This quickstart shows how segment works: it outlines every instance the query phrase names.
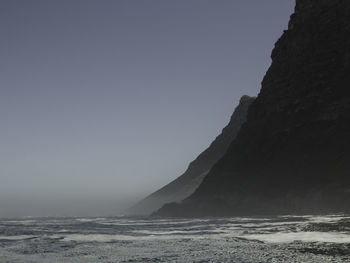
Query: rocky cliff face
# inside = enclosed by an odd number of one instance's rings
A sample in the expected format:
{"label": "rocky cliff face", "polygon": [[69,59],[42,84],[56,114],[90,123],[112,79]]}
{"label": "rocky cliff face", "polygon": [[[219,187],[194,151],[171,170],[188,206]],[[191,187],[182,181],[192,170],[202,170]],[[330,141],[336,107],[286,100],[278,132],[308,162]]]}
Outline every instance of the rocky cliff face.
{"label": "rocky cliff face", "polygon": [[160,208],[163,204],[170,202],[179,202],[186,198],[194,192],[200,184],[205,176],[213,165],[215,163],[223,156],[230,144],[236,136],[242,124],[246,121],[246,117],[249,106],[255,99],[246,95],[241,98],[239,103],[231,117],[229,124],[223,129],[221,134],[212,142],[210,146],[195,159],[189,166],[185,173],[164,187],[150,195],[133,207],[130,211],[131,214],[149,214]]}
{"label": "rocky cliff face", "polygon": [[288,28],[276,44],[272,54],[272,64],[263,80],[261,91],[249,110],[246,122],[222,159],[216,163],[197,190],[181,204],[168,204],[158,211],[157,215],[178,216],[228,215],[282,213],[318,213],[350,211],[350,0],[297,0],[295,11],[291,18]]}

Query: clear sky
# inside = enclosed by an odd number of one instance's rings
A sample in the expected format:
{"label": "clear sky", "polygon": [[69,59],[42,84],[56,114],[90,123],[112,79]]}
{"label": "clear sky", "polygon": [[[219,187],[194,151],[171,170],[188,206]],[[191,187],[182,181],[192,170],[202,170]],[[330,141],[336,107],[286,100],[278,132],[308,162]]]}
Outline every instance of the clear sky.
{"label": "clear sky", "polygon": [[270,63],[270,54],[275,42],[287,27],[289,17],[294,8],[294,0],[76,0],[0,0],[0,217],[32,215],[103,215],[120,213],[120,209],[164,185],[184,172],[189,162],[205,149],[227,123],[242,94],[255,95],[259,92],[261,81]]}

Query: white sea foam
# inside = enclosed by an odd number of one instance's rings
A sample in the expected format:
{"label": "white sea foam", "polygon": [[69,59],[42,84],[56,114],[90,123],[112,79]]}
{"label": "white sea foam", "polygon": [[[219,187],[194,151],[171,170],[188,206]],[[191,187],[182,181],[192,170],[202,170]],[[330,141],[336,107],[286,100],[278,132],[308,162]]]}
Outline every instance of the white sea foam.
{"label": "white sea foam", "polygon": [[[33,220],[32,224],[18,224],[4,220],[0,221],[0,229],[11,236],[0,235],[0,261],[13,262],[70,262],[74,263],[117,262],[155,262],[158,258],[168,262],[176,260],[180,262],[192,262],[195,257],[197,261],[230,262],[236,258],[238,262],[274,262],[273,259],[283,257],[284,262],[313,262],[335,262],[340,263],[345,262],[340,254],[330,256],[321,254],[301,253],[293,249],[287,249],[291,246],[303,247],[308,246],[307,242],[313,242],[312,246],[322,249],[333,249],[328,243],[338,243],[343,244],[350,243],[350,233],[340,232],[302,232],[306,229],[312,229],[313,224],[322,222],[336,225],[339,220],[346,219],[349,223],[349,217],[337,215],[327,216],[300,216],[265,218],[177,219],[158,219],[96,218],[53,218]],[[52,251],[55,253],[45,253],[45,259],[41,251]],[[300,243],[289,244],[295,241]],[[263,242],[254,242],[258,240]]]}
{"label": "white sea foam", "polygon": [[226,231],[223,229],[214,229],[210,230],[180,230],[164,231],[158,230],[160,231],[152,230],[154,231],[148,230],[138,230],[132,231],[135,233],[151,235],[165,235],[184,234],[199,234],[204,232],[209,233],[223,233]]}
{"label": "white sea foam", "polygon": [[294,232],[284,233],[278,232],[280,233],[260,234],[244,235],[239,237],[252,240],[257,240],[266,242],[271,243],[290,243],[295,241],[308,242],[314,242],[337,243],[350,243],[350,235],[345,233],[335,232]]}
{"label": "white sea foam", "polygon": [[343,219],[349,219],[349,217],[344,216],[332,215],[330,216],[317,216],[311,217],[309,218],[310,222],[315,223],[335,223]]}
{"label": "white sea foam", "polygon": [[12,236],[0,236],[0,240],[22,240],[34,238],[37,236],[29,235],[16,235]]}
{"label": "white sea foam", "polygon": [[183,235],[153,235],[141,236],[123,235],[119,235],[97,234],[71,234],[73,235],[57,236],[51,236],[56,238],[63,237],[63,241],[67,241],[67,242],[71,241],[82,242],[105,242],[120,241],[124,241],[157,240],[161,240],[182,239],[186,238],[195,239],[201,239],[209,237],[206,235],[191,235],[187,236]]}
{"label": "white sea foam", "polygon": [[106,220],[106,218],[77,218],[74,220],[81,222],[96,222],[104,220]]}
{"label": "white sea foam", "polygon": [[3,220],[3,222],[5,222],[7,224],[15,224],[30,225],[35,223],[38,221],[29,219],[27,220]]}

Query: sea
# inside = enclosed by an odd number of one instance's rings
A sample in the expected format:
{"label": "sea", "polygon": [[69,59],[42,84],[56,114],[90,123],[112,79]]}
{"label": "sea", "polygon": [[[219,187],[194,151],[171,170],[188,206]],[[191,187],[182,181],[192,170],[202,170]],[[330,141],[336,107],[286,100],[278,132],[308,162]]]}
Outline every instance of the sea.
{"label": "sea", "polygon": [[84,263],[149,262],[231,262],[236,263],[295,262],[305,263],[312,262],[322,263],[327,262],[350,262],[350,215],[330,215],[324,216],[307,215],[303,216],[249,217],[214,218],[179,219],[139,218],[115,217],[87,218],[78,217],[62,218],[32,218],[0,219],[0,263],[30,262],[37,263],[45,262],[49,263],[64,262]]}

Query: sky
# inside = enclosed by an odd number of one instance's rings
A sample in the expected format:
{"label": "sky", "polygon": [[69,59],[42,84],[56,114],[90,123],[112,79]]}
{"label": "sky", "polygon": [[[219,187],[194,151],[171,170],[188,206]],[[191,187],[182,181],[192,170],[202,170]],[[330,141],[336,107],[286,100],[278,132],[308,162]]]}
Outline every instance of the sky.
{"label": "sky", "polygon": [[271,62],[270,55],[275,42],[287,28],[289,18],[294,8],[294,0],[65,0],[0,0],[0,217],[29,216],[118,215],[128,206],[181,175],[193,159],[211,143],[228,121],[242,94],[258,95],[262,79]]}

